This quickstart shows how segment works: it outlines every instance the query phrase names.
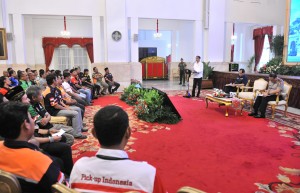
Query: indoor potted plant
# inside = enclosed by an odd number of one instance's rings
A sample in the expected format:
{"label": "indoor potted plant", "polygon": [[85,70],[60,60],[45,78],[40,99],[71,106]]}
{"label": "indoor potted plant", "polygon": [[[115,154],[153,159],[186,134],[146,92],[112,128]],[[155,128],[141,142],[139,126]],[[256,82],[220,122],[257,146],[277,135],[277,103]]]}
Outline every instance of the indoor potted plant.
{"label": "indoor potted plant", "polygon": [[202,85],[201,87],[205,89],[206,88],[213,88],[213,84],[212,77],[214,67],[209,66],[210,62],[202,62],[203,64],[203,76]]}

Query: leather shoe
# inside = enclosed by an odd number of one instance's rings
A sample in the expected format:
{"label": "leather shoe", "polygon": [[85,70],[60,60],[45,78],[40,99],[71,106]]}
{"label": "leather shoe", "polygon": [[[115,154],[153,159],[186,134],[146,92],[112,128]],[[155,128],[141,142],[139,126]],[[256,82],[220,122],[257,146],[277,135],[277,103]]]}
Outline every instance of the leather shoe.
{"label": "leather shoe", "polygon": [[254,118],[265,118],[265,116],[263,115],[255,115]]}
{"label": "leather shoe", "polygon": [[252,113],[248,114],[248,116],[254,116],[258,115],[258,114],[254,112],[250,112]]}
{"label": "leather shoe", "polygon": [[86,139],[88,137],[85,135],[82,135],[78,136],[74,137],[74,138],[79,139]]}
{"label": "leather shoe", "polygon": [[84,128],[80,130],[82,131],[80,132],[87,132],[89,130]]}

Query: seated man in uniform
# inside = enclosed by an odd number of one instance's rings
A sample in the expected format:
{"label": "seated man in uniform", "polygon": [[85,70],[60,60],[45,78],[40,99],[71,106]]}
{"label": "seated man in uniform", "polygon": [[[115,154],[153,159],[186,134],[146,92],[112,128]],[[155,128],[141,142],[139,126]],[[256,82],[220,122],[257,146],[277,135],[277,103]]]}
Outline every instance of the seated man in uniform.
{"label": "seated man in uniform", "polygon": [[[253,106],[254,112],[251,113],[247,115],[252,116],[253,116],[256,118],[265,118],[265,114],[267,106],[269,101],[275,101],[278,94],[280,97],[280,101],[282,97],[280,95],[283,90],[284,84],[283,80],[277,77],[278,76],[274,73],[270,73],[272,74],[269,74],[269,78],[268,89],[259,96],[258,95]],[[258,110],[261,113],[259,114],[258,115]]]}
{"label": "seated man in uniform", "polygon": [[125,147],[131,134],[131,130],[129,126],[129,121],[127,113],[122,108],[115,106],[106,106],[96,113],[94,117],[94,125],[92,133],[99,141],[101,148],[94,157],[85,157],[78,160],[74,166],[70,178],[71,187],[76,189],[81,192],[121,192],[134,191],[152,193],[164,193],[165,191],[154,167],[145,162],[141,162],[130,160],[127,154],[124,150]]}
{"label": "seated man in uniform", "polygon": [[64,175],[49,157],[41,153],[36,145],[28,142],[33,136],[35,124],[28,111],[29,106],[18,102],[5,102],[0,105],[0,123],[1,127],[0,131],[0,135],[5,138],[4,143],[0,143],[0,169],[11,173],[17,176],[21,185],[22,192],[29,193],[51,193],[51,186],[57,182],[62,182],[64,179]]}
{"label": "seated man in uniform", "polygon": [[248,83],[248,79],[245,74],[245,70],[244,69],[240,69],[239,72],[238,76],[235,80],[234,83],[232,83],[225,85],[225,89],[224,90],[226,93],[235,92],[237,91],[237,87],[244,86]]}

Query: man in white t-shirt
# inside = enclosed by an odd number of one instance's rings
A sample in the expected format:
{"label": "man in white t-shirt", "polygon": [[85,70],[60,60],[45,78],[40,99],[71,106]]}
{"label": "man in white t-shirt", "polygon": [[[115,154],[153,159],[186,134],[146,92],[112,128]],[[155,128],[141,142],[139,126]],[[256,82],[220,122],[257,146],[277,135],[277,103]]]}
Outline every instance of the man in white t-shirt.
{"label": "man in white t-shirt", "polygon": [[203,65],[200,61],[201,57],[200,56],[196,56],[196,62],[194,63],[193,70],[193,82],[192,97],[195,97],[195,91],[197,86],[198,88],[197,97],[201,96],[200,95],[201,86],[202,82],[203,72]]}
{"label": "man in white t-shirt", "polygon": [[125,147],[131,134],[131,130],[129,126],[129,121],[127,113],[122,108],[115,106],[106,106],[97,112],[94,118],[94,127],[92,133],[99,141],[101,147],[94,157],[83,157],[76,162],[73,168],[70,178],[70,183],[71,187],[81,192],[121,192],[134,191],[152,193],[165,193],[163,186],[155,168],[147,163],[130,160],[127,154],[124,150]]}
{"label": "man in white t-shirt", "polygon": [[64,78],[64,83],[63,81],[62,85],[64,89],[67,93],[69,95],[74,99],[80,104],[86,106],[90,105],[86,99],[85,94],[83,97],[82,94],[84,93],[80,93],[73,89],[69,83],[71,75],[69,72],[66,72],[63,74]]}

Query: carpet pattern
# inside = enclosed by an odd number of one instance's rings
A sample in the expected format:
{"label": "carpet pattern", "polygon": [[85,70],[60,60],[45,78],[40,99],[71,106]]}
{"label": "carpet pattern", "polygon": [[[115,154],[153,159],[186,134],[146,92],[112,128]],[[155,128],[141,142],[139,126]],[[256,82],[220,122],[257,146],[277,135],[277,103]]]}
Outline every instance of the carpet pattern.
{"label": "carpet pattern", "polygon": [[[110,103],[103,105],[98,105],[90,106],[86,107],[86,111],[84,121],[87,125],[88,131],[86,134],[88,138],[84,140],[79,140],[75,139],[75,141],[72,147],[72,156],[75,163],[79,158],[86,156],[93,156],[98,150],[100,146],[98,140],[93,136],[91,131],[93,126],[93,118],[96,113],[103,107],[107,105],[114,105],[122,107],[127,113],[129,117],[129,121],[132,133],[132,135],[129,140],[125,149],[127,152],[131,153],[136,151],[132,146],[137,139],[134,133],[138,133],[147,134],[151,132],[155,132],[159,130],[171,130],[170,126],[161,125],[153,123],[148,123],[144,121],[138,119],[134,114],[134,108],[125,104],[121,106],[117,103]],[[114,99],[120,100],[118,95],[117,95],[113,95]]]}
{"label": "carpet pattern", "polygon": [[[234,115],[234,111],[230,109],[228,118],[224,118],[224,108],[211,104],[208,109],[205,109],[204,98],[206,92],[201,92],[202,98],[198,98],[186,99],[182,97],[185,92],[168,92],[170,98],[185,120],[175,125],[152,124],[140,120],[134,115],[133,108],[120,101],[118,95],[104,97],[97,100],[94,106],[88,107],[87,106],[85,120],[89,129],[87,133],[88,137],[86,140],[76,140],[72,148],[74,161],[84,156],[94,156],[99,147],[98,142],[91,133],[93,115],[101,108],[109,104],[117,105],[121,107],[129,114],[132,131],[132,135],[126,148],[126,150],[131,158],[135,160],[146,160],[151,164],[156,166],[169,192],[175,192],[179,187],[187,185],[201,189],[208,192],[220,192],[224,193],[241,192],[254,192],[261,193],[266,192],[273,193],[275,192],[286,193],[292,192],[299,193],[300,171],[299,163],[300,153],[300,140],[299,131],[296,123],[300,117],[296,115],[287,116],[292,119],[280,122],[276,119],[272,120],[260,120],[258,121],[261,128],[252,128],[261,134],[265,135],[265,140],[278,141],[273,147],[259,145],[258,150],[252,147],[252,142],[265,143],[264,141],[257,142],[259,136],[254,137],[250,135],[252,131],[243,131],[239,134],[234,133],[231,125],[233,121],[237,121],[236,125],[243,124],[246,120],[248,125],[257,125],[252,123],[253,119],[245,115]],[[191,111],[190,106],[194,107],[200,106],[205,114],[210,115],[204,119],[200,117],[199,122],[210,122],[215,125],[214,118],[222,119],[230,119],[223,126],[227,130],[219,129],[205,128],[201,128],[201,132],[196,134],[197,128],[192,120],[191,115],[199,112],[193,109]],[[257,161],[251,155],[256,155],[257,151],[268,160]],[[209,135],[216,141],[210,147],[202,146],[207,143],[211,144]],[[247,146],[241,146],[233,147],[229,144],[233,141]],[[278,140],[273,130],[277,130],[283,140]],[[241,154],[235,155],[239,151],[249,154],[248,160],[244,160],[246,155]],[[227,150],[225,155],[215,152],[223,148]],[[197,138],[201,138],[200,149],[193,150],[198,146]],[[222,135],[226,135],[226,141],[220,141]],[[207,156],[214,160],[207,162]],[[255,170],[258,165],[261,170]],[[189,130],[192,126],[195,130]],[[196,158],[199,160],[189,159],[191,158]],[[187,105],[188,100],[191,104]]]}

